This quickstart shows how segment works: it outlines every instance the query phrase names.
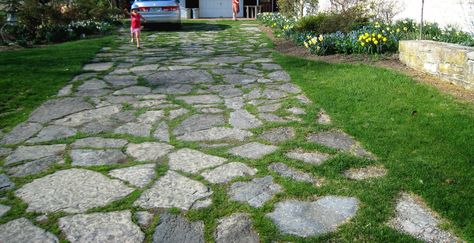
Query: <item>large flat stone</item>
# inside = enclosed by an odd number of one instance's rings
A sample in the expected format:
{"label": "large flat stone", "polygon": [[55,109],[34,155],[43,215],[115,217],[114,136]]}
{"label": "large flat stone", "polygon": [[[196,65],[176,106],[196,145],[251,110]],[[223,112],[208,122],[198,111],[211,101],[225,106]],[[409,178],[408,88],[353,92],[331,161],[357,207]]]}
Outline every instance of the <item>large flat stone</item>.
{"label": "large flat stone", "polygon": [[5,165],[9,165],[15,163],[24,161],[40,159],[46,157],[62,155],[66,149],[66,145],[62,144],[55,145],[51,145],[31,146],[20,146],[11,154],[5,159]]}
{"label": "large flat stone", "polygon": [[168,213],[164,213],[160,215],[160,219],[155,229],[155,232],[153,236],[153,243],[176,243],[181,242],[204,243],[204,225],[202,221],[190,222],[186,219],[181,216]]}
{"label": "large flat stone", "polygon": [[42,125],[38,123],[30,123],[26,122],[18,125],[11,131],[7,134],[0,140],[0,144],[16,144],[21,143],[32,137],[42,129]]}
{"label": "large flat stone", "polygon": [[245,144],[241,146],[235,147],[229,150],[229,154],[230,153],[234,155],[246,158],[255,159],[259,159],[263,157],[268,154],[275,152],[278,148],[277,146],[270,145],[266,145],[256,142],[250,142],[252,143]]}
{"label": "large flat stone", "polygon": [[249,129],[258,127],[262,125],[263,123],[253,115],[248,112],[249,111],[243,110],[237,110],[230,113],[229,123],[234,127],[240,129]]}
{"label": "large flat stone", "polygon": [[109,173],[110,176],[126,181],[135,186],[142,188],[148,184],[155,176],[155,164],[144,164],[146,165],[141,165],[124,168],[112,170]]}
{"label": "large flat stone", "polygon": [[166,122],[161,122],[157,127],[154,132],[153,135],[153,137],[162,142],[170,143],[170,138],[169,127]]}
{"label": "large flat stone", "polygon": [[129,86],[134,85],[138,83],[138,79],[136,76],[128,75],[106,75],[104,78],[105,81],[116,87],[125,86]]}
{"label": "large flat stone", "polygon": [[35,122],[46,123],[52,120],[60,118],[81,111],[94,108],[92,105],[86,102],[81,98],[63,98],[59,99],[50,100],[46,102],[34,111],[32,113],[30,116],[29,121]]}
{"label": "large flat stone", "polygon": [[208,129],[213,127],[220,126],[225,124],[224,116],[221,114],[196,114],[187,118],[180,123],[173,131],[174,134],[178,136],[187,133]]}
{"label": "large flat stone", "polygon": [[11,206],[8,206],[0,204],[0,217],[1,217],[7,213],[11,208]]}
{"label": "large flat stone", "polygon": [[237,177],[246,176],[252,176],[256,174],[257,170],[239,162],[233,162],[231,163],[225,164],[214,169],[206,171],[201,174],[205,179],[212,183],[224,183],[228,182]]}
{"label": "large flat stone", "polygon": [[316,201],[308,202],[293,200],[289,200],[277,203],[273,212],[266,215],[277,225],[277,226],[282,233],[295,235],[302,237],[308,237],[327,233],[335,231],[339,225],[343,224],[349,219],[354,216],[358,208],[358,200],[351,197],[329,196],[325,196]]}
{"label": "large flat stone", "polygon": [[0,174],[0,192],[3,191],[12,189],[15,185],[14,183],[10,181],[10,180],[6,174]]}
{"label": "large flat stone", "polygon": [[306,163],[317,165],[321,165],[325,161],[331,157],[327,154],[322,153],[318,152],[308,152],[300,150],[295,150],[285,153],[285,155],[289,158],[302,161]]}
{"label": "large flat stone", "polygon": [[283,163],[279,162],[277,163],[269,164],[268,169],[275,172],[284,177],[292,179],[298,181],[303,182],[307,182],[311,183],[316,182],[316,179],[314,178],[309,174],[292,168]]}
{"label": "large flat stone", "polygon": [[232,184],[229,189],[228,194],[231,199],[236,201],[248,203],[251,207],[260,207],[266,202],[273,198],[274,195],[282,191],[282,187],[279,185],[273,182],[273,178],[271,176],[267,176],[262,178],[256,178],[251,181],[247,182],[237,182]]}
{"label": "large flat stone", "polygon": [[177,137],[177,139],[185,141],[211,141],[228,140],[232,140],[243,141],[247,138],[253,135],[251,132],[239,129],[233,128],[215,127],[211,129],[187,133],[181,136]]}
{"label": "large flat stone", "polygon": [[141,86],[133,86],[118,90],[116,91],[112,94],[117,95],[140,95],[147,94],[151,93],[151,89],[149,87]]}
{"label": "large flat stone", "polygon": [[159,72],[149,75],[145,76],[145,79],[150,83],[155,85],[158,84],[166,84],[187,83],[191,84],[196,83],[210,83],[214,82],[212,75],[205,70],[189,69],[190,70],[185,70],[163,71]]}
{"label": "large flat stone", "polygon": [[96,90],[100,89],[109,88],[109,85],[103,81],[95,79],[91,80],[89,80],[84,82],[83,84],[78,87],[77,88],[78,91],[87,91]]}
{"label": "large flat stone", "polygon": [[76,149],[71,151],[70,155],[72,159],[72,166],[91,166],[108,165],[112,165],[122,163],[126,161],[127,159],[126,155],[120,150],[116,149],[101,150],[83,149]]}
{"label": "large flat stone", "polygon": [[72,143],[71,146],[73,148],[91,148],[98,149],[117,148],[121,148],[128,144],[128,141],[124,139],[115,139],[96,137],[91,137],[87,138],[79,139]]}
{"label": "large flat stone", "polygon": [[244,84],[253,83],[253,82],[257,81],[257,77],[252,75],[240,74],[227,74],[225,75],[224,76],[224,81],[231,84]]}
{"label": "large flat stone", "polygon": [[48,156],[50,157],[46,157],[28,162],[17,166],[8,168],[7,171],[8,174],[14,177],[22,177],[35,174],[40,173],[49,169],[54,165],[57,164],[64,162],[62,156]]}
{"label": "large flat stone", "polygon": [[290,140],[295,138],[296,134],[294,128],[292,127],[276,127],[278,128],[273,128],[262,133],[259,137],[271,143],[278,143]]}
{"label": "large flat stone", "polygon": [[52,125],[42,129],[40,133],[35,137],[28,140],[27,142],[30,143],[35,143],[53,141],[55,140],[67,138],[76,135],[77,131],[77,129],[61,126],[56,125]]}
{"label": "large flat stone", "polygon": [[148,111],[142,114],[138,117],[138,121],[139,123],[154,124],[160,121],[165,118],[165,114],[164,110],[159,110],[157,111]]}
{"label": "large flat stone", "polygon": [[43,229],[36,226],[29,221],[25,218],[21,218],[11,221],[0,226],[0,242],[11,243],[33,242],[44,243],[55,243],[59,242],[58,238],[54,235],[48,232]]}
{"label": "large flat stone", "polygon": [[253,226],[249,215],[244,213],[235,213],[227,217],[220,219],[219,220],[214,234],[215,236],[216,243],[225,243],[229,242],[238,243],[256,243],[260,242],[258,234],[253,230]]}
{"label": "large flat stone", "polygon": [[130,122],[118,127],[114,130],[115,133],[120,134],[126,134],[134,136],[143,137],[149,137],[152,129],[152,125],[151,124],[141,123]]}
{"label": "large flat stone", "polygon": [[349,135],[341,131],[325,131],[327,132],[322,132],[308,135],[308,141],[324,145],[329,147],[335,149],[341,150],[345,152],[348,152],[357,156],[372,158],[371,154],[362,148],[362,146]]}
{"label": "large flat stone", "polygon": [[96,120],[101,120],[110,118],[113,115],[121,111],[121,105],[111,105],[113,106],[108,106],[84,111],[73,114],[61,119],[55,121],[54,124],[62,126],[77,127]]}
{"label": "large flat stone", "polygon": [[181,100],[188,104],[214,104],[223,103],[223,99],[216,95],[196,95],[194,96],[180,96],[175,99]]}
{"label": "large flat stone", "polygon": [[437,215],[431,210],[427,206],[420,198],[403,192],[397,202],[395,210],[396,214],[388,223],[389,226],[401,232],[406,233],[420,240],[427,242],[461,242],[461,240],[451,233],[441,228],[440,227],[441,221]]}
{"label": "large flat stone", "polygon": [[212,190],[201,183],[185,177],[174,171],[168,171],[165,175],[158,179],[152,187],[144,192],[137,201],[135,201],[134,205],[147,209],[154,208],[174,208],[174,207],[186,210],[190,209],[196,201],[207,198],[212,194]]}
{"label": "large flat stone", "polygon": [[366,166],[368,167],[358,168],[352,168],[345,171],[343,173],[344,176],[350,179],[357,180],[362,180],[381,177],[385,176],[387,174],[387,170],[382,166]]}
{"label": "large flat stone", "polygon": [[268,73],[268,78],[275,81],[285,81],[287,82],[291,80],[291,79],[288,73],[280,70],[281,71],[275,71],[269,74]]}
{"label": "large flat stone", "polygon": [[138,161],[144,161],[155,162],[157,161],[169,153],[174,147],[171,145],[165,143],[153,142],[146,142],[139,144],[129,144],[126,151],[127,153]]}
{"label": "large flat stone", "polygon": [[34,180],[16,191],[15,195],[20,198],[28,204],[27,211],[32,212],[51,213],[63,211],[67,213],[79,213],[95,207],[102,207],[114,201],[121,199],[131,193],[133,190],[117,180],[112,180],[97,172],[81,169],[71,169],[67,170],[59,171],[53,174]]}
{"label": "large flat stone", "polygon": [[175,170],[180,170],[184,172],[191,173],[196,173],[201,170],[206,168],[213,167],[220,165],[227,161],[227,159],[216,156],[205,154],[199,151],[185,148],[169,154],[169,163],[170,169]]}
{"label": "large flat stone", "polygon": [[130,211],[121,211],[117,212],[99,213],[73,215],[60,218],[59,221],[59,227],[66,237],[66,239],[73,243],[76,242],[112,243],[121,242],[141,242],[144,240],[145,236],[138,226],[132,222]]}
{"label": "large flat stone", "polygon": [[83,70],[88,71],[105,71],[109,69],[113,66],[113,62],[103,62],[101,63],[92,63],[84,65]]}
{"label": "large flat stone", "polygon": [[191,92],[193,88],[193,85],[185,84],[172,84],[166,85],[166,84],[158,87],[154,90],[153,91],[154,93],[167,94],[172,94],[176,95],[183,94],[187,94]]}

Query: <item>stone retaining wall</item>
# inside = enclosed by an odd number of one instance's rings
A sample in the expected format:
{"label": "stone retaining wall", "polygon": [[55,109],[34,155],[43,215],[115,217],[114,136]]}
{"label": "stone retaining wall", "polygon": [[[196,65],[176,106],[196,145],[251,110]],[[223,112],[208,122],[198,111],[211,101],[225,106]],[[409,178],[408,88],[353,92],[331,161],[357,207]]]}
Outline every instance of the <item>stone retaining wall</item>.
{"label": "stone retaining wall", "polygon": [[411,40],[409,41],[401,41],[399,48],[399,58],[401,62],[412,68],[438,76],[442,79],[462,86],[469,89],[474,89],[474,48],[452,44],[432,41],[421,41]]}

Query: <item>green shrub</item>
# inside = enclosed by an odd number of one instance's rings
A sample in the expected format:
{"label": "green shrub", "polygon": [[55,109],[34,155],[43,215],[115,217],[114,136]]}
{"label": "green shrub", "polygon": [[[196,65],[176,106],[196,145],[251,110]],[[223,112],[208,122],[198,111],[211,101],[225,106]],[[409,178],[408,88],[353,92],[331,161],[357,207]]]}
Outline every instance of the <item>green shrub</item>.
{"label": "green shrub", "polygon": [[297,23],[295,27],[296,31],[306,32],[310,32],[322,34],[333,33],[339,31],[347,33],[353,30],[357,30],[368,23],[369,19],[363,15],[359,14],[356,9],[352,9],[339,13],[321,13],[317,15],[313,16],[308,16],[300,19]]}

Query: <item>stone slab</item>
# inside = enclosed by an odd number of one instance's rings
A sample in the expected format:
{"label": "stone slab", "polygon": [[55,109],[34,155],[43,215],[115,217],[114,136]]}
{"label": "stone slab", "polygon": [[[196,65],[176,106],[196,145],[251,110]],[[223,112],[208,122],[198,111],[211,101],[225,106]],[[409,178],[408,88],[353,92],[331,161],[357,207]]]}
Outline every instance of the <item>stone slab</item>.
{"label": "stone slab", "polygon": [[235,213],[229,216],[218,220],[217,226],[214,234],[215,236],[216,243],[225,243],[229,242],[238,243],[256,243],[260,242],[259,236],[253,229],[253,225],[249,215],[245,213]]}
{"label": "stone slab", "polygon": [[159,160],[169,153],[174,147],[171,145],[165,143],[153,142],[147,142],[139,144],[129,144],[127,148],[126,153],[134,158],[138,161],[142,161],[155,162]]}
{"label": "stone slab", "polygon": [[124,168],[112,170],[109,173],[110,176],[126,181],[134,186],[142,188],[149,184],[155,176],[155,164],[144,164],[146,165],[141,165]]}
{"label": "stone slab", "polygon": [[315,178],[314,178],[309,174],[292,168],[283,163],[279,162],[277,163],[273,163],[268,166],[268,169],[275,172],[280,175],[287,178],[302,182],[307,182],[311,183],[316,182]]}
{"label": "stone slab", "polygon": [[257,142],[250,142],[252,143],[248,143],[241,146],[235,147],[229,150],[229,153],[238,156],[251,159],[259,159],[263,157],[268,154],[275,152],[278,148],[277,146],[269,145],[262,144]]}
{"label": "stone slab", "polygon": [[72,166],[89,166],[110,165],[119,164],[125,162],[127,159],[126,155],[120,150],[114,149],[101,150],[83,149],[75,149],[70,152],[70,154],[72,161]]}
{"label": "stone slab", "polygon": [[221,114],[196,114],[189,117],[184,120],[173,130],[173,134],[178,136],[187,133],[203,130],[209,129],[213,127],[221,126],[225,124],[224,116]]}
{"label": "stone slab", "polygon": [[172,214],[168,213],[164,213],[160,215],[160,219],[155,229],[155,232],[153,236],[153,243],[176,243],[181,242],[204,243],[204,225],[202,221],[191,222],[179,215]]}
{"label": "stone slab", "polygon": [[229,123],[234,127],[240,129],[249,129],[258,127],[262,125],[263,125],[263,123],[253,115],[248,112],[249,111],[243,110],[237,110],[230,113]]}
{"label": "stone slab", "polygon": [[276,127],[278,128],[273,128],[262,133],[259,137],[260,138],[270,143],[279,143],[287,141],[295,138],[296,134],[295,129],[292,127]]}
{"label": "stone slab", "polygon": [[42,123],[46,123],[52,120],[60,118],[77,112],[94,108],[92,105],[86,102],[81,98],[61,98],[47,101],[42,105],[34,111],[30,115],[29,121]]}
{"label": "stone slab", "polygon": [[177,151],[169,154],[169,165],[170,169],[175,170],[180,170],[184,172],[191,173],[196,173],[204,169],[217,166],[222,164],[227,161],[227,159],[216,156],[205,154],[199,151],[186,148]]}
{"label": "stone slab", "polygon": [[94,137],[90,137],[88,138],[79,139],[72,143],[71,146],[73,148],[93,148],[98,149],[117,148],[121,148],[128,144],[128,141],[124,139],[114,139],[108,138]]}
{"label": "stone slab", "polygon": [[6,242],[4,243],[15,242],[21,243],[20,242],[55,243],[59,242],[58,238],[54,235],[48,232],[43,229],[36,226],[29,221],[25,218],[19,218],[4,224],[0,225],[0,242]]}
{"label": "stone slab", "polygon": [[325,161],[331,157],[327,154],[326,154],[319,152],[313,151],[315,152],[309,152],[301,150],[293,150],[286,153],[285,154],[287,157],[293,159],[302,161],[306,163],[317,165],[321,165]]}
{"label": "stone slab", "polygon": [[243,141],[247,138],[253,135],[251,132],[239,129],[233,128],[215,127],[210,129],[188,133],[181,136],[177,137],[177,139],[185,141],[211,141],[230,140]]}
{"label": "stone slab", "polygon": [[257,170],[239,162],[234,162],[222,165],[214,169],[206,171],[201,174],[206,180],[212,183],[226,183],[237,177],[246,176],[252,176],[256,174]]}
{"label": "stone slab", "polygon": [[28,146],[20,146],[11,154],[5,159],[5,165],[9,165],[15,163],[25,161],[41,159],[41,158],[53,156],[59,156],[63,154],[67,146],[63,144],[57,144],[55,145],[50,145]]}
{"label": "stone slab", "polygon": [[262,178],[256,178],[251,181],[247,182],[237,182],[232,184],[229,188],[228,194],[231,200],[248,203],[251,207],[261,207],[266,202],[273,198],[274,195],[283,191],[283,188],[279,185],[273,182],[273,178],[271,176],[267,176]]}
{"label": "stone slab", "polygon": [[0,140],[0,144],[16,144],[21,143],[32,137],[42,129],[42,125],[38,123],[30,123],[26,122],[18,125],[7,134]]}

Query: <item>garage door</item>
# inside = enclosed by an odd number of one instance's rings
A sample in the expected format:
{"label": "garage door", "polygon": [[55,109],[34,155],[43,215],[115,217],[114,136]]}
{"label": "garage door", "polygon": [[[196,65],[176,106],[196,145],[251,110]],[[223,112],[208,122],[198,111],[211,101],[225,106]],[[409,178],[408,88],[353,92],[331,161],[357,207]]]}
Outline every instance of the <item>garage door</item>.
{"label": "garage door", "polygon": [[[232,0],[200,0],[199,3],[199,9],[200,13],[199,14],[201,18],[207,18],[232,17]],[[240,3],[240,12],[238,16],[240,17],[242,16],[243,4],[243,0],[241,0]]]}

